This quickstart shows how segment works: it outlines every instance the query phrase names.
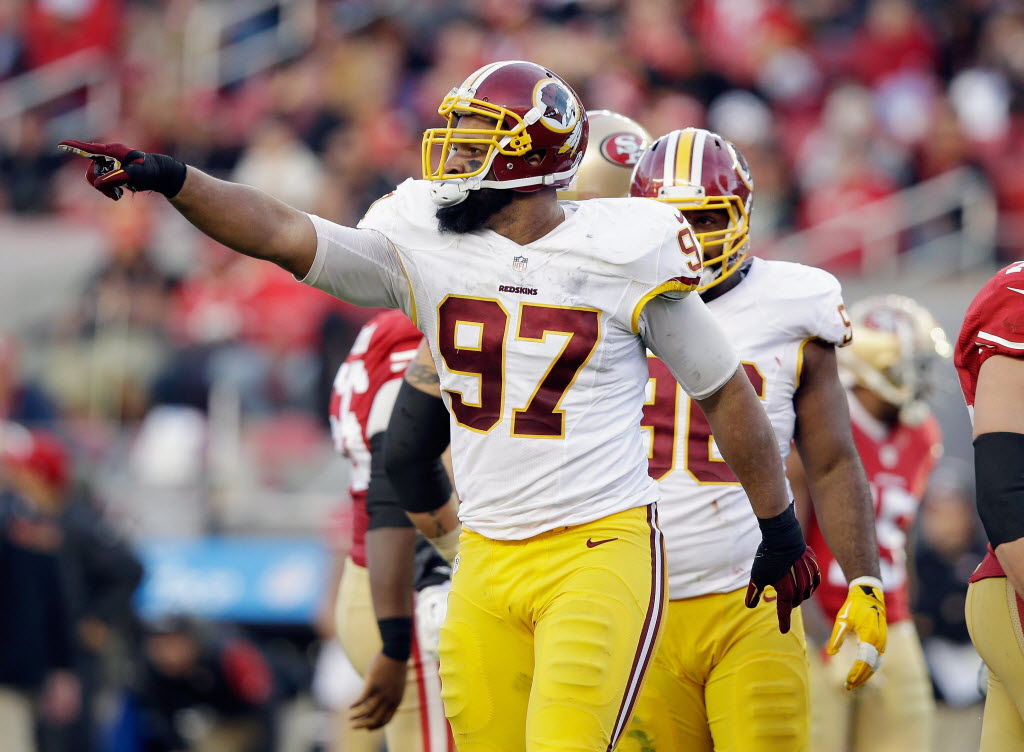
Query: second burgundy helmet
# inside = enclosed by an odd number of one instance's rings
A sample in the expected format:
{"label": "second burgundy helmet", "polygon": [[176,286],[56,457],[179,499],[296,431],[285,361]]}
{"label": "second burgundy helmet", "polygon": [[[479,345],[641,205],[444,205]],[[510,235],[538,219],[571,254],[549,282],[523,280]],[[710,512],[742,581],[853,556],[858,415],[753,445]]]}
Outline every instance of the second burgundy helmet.
{"label": "second burgundy helmet", "polygon": [[739,269],[748,252],[749,223],[753,200],[753,179],[745,159],[733,144],[718,134],[704,129],[687,128],[671,132],[657,139],[642,155],[633,172],[630,191],[631,196],[653,198],[670,204],[682,211],[705,210],[721,210],[727,212],[730,222],[724,230],[696,234],[704,253],[704,271],[699,291],[714,286]]}

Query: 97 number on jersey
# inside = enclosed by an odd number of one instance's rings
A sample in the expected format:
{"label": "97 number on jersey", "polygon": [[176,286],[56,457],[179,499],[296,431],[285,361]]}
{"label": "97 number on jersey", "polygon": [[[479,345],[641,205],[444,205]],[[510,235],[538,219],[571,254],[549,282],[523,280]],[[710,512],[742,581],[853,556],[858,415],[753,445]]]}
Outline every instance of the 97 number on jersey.
{"label": "97 number on jersey", "polygon": [[[438,307],[438,347],[446,368],[452,373],[475,377],[478,381],[478,400],[470,401],[462,392],[448,390],[452,412],[459,425],[479,433],[488,433],[502,420],[504,409],[506,338],[508,334],[510,315],[499,300],[448,295]],[[559,409],[559,405],[580,371],[593,354],[600,336],[600,311],[596,309],[520,303],[516,340],[544,342],[549,335],[564,335],[567,339],[525,406],[513,410],[511,436],[527,438],[562,438],[565,433],[564,411]],[[472,341],[460,341],[460,331],[476,331]]]}

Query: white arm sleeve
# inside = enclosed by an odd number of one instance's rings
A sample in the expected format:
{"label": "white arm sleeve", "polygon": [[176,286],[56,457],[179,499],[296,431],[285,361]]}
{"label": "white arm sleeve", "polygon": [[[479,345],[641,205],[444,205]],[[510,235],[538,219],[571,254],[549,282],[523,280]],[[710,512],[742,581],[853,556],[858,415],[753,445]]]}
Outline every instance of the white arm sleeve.
{"label": "white arm sleeve", "polygon": [[316,255],[307,275],[300,281],[358,306],[398,308],[411,316],[411,293],[409,283],[396,250],[385,236],[376,230],[351,228],[333,223],[314,215],[308,215],[317,233],[317,248]]}
{"label": "white arm sleeve", "polygon": [[703,399],[715,393],[733,376],[740,362],[725,333],[698,295],[692,294],[681,300],[667,299],[659,296],[647,303],[640,316],[639,325],[640,334],[647,347],[666,364],[676,379],[692,399]]}

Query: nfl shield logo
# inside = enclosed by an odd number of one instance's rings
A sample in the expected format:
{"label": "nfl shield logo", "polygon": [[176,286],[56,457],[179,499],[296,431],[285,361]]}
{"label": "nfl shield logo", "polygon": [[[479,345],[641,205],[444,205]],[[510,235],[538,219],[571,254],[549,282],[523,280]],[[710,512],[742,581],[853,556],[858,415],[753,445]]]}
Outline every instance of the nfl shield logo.
{"label": "nfl shield logo", "polygon": [[528,258],[524,256],[516,256],[513,260],[512,266],[514,270],[521,272],[526,272],[528,263]]}

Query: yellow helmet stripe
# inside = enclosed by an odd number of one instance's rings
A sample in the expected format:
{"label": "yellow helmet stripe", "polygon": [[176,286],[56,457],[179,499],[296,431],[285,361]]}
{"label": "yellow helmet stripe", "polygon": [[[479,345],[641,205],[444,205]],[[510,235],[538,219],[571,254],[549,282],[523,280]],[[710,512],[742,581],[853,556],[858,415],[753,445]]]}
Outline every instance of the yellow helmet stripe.
{"label": "yellow helmet stripe", "polygon": [[688,183],[691,181],[692,165],[692,158],[694,150],[694,142],[695,130],[688,128],[679,132],[675,158],[675,168],[670,185],[677,185],[680,178]]}

